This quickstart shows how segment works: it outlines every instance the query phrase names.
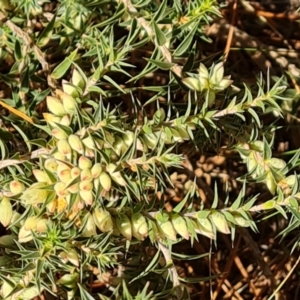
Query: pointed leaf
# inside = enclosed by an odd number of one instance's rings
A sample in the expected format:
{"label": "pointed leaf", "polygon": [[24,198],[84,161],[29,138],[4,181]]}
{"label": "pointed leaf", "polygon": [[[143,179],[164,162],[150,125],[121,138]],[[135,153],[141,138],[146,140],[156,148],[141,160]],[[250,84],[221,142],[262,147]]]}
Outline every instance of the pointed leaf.
{"label": "pointed leaf", "polygon": [[189,48],[194,38],[195,34],[195,33],[198,28],[199,23],[193,25],[193,28],[188,34],[177,48],[173,54],[175,56],[181,56],[187,53],[188,53]]}
{"label": "pointed leaf", "polygon": [[75,49],[72,53],[61,62],[53,71],[51,75],[52,78],[57,79],[58,79],[64,76],[64,75],[70,67],[72,63],[75,59],[77,54],[78,49]]}
{"label": "pointed leaf", "polygon": [[166,42],[166,38],[164,34],[155,21],[154,20],[153,24],[155,35],[157,42],[159,46],[163,46]]}

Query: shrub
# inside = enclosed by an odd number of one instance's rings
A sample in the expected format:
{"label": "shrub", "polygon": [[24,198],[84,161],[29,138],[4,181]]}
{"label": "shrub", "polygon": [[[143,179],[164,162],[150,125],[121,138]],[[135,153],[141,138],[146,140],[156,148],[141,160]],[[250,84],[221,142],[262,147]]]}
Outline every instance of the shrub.
{"label": "shrub", "polygon": [[[261,124],[260,115],[269,112],[281,114],[280,102],[286,99],[284,92],[286,88],[279,79],[274,85],[271,78],[258,81],[256,90],[236,86],[225,72],[222,60],[203,59],[199,45],[208,41],[203,29],[219,12],[215,0],[191,1],[188,5],[183,1],[66,1],[7,1],[1,0],[1,63],[5,64],[7,73],[0,76],[6,91],[5,100],[1,102],[11,113],[4,118],[6,126],[1,129],[1,184],[0,221],[7,231],[0,238],[0,273],[1,295],[3,299],[31,299],[41,294],[62,299],[189,299],[188,283],[206,279],[181,277],[176,264],[179,259],[196,259],[200,257],[175,253],[173,246],[185,239],[192,242],[207,237],[217,243],[217,233],[230,234],[233,241],[238,227],[257,229],[252,217],[253,212],[277,209],[285,217],[289,216],[292,228],[299,226],[298,189],[298,175],[288,173],[297,163],[299,152],[288,163],[272,156],[274,127]],[[180,168],[184,159],[182,144],[188,146],[191,152],[217,150],[222,146],[238,151],[248,170],[240,179],[244,184],[235,200],[228,196],[225,203],[220,203],[217,186],[214,193],[214,202],[206,208],[199,194],[196,181],[187,182],[185,197],[169,211],[165,206],[166,190],[173,185],[172,174]],[[274,197],[265,202],[254,206],[257,196],[246,197],[245,189],[247,182],[264,183]],[[165,79],[157,82],[159,76]]]}

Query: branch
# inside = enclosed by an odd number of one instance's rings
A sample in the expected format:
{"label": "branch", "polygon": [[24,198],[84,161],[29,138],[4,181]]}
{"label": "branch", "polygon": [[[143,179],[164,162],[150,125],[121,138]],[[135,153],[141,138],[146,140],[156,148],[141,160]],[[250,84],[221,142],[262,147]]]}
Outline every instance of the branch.
{"label": "branch", "polygon": [[52,88],[56,88],[56,86],[53,80],[50,75],[50,70],[49,65],[45,59],[43,53],[34,43],[28,34],[25,32],[11,21],[6,19],[6,17],[1,11],[0,13],[0,21],[6,24],[10,29],[13,32],[21,39],[22,39],[28,48],[32,49],[41,65],[44,72],[47,77],[47,81],[49,86]]}
{"label": "branch", "polygon": [[[155,46],[159,49],[163,56],[166,62],[171,63],[173,63],[172,55],[166,45],[158,45],[158,43],[154,40]],[[147,33],[150,38],[154,38],[155,34],[150,25],[144,17],[136,17],[137,21],[144,29]],[[122,0],[128,11],[132,17],[138,16],[138,12],[131,2],[131,0]],[[175,64],[169,69],[173,72],[179,77],[181,78],[182,76],[182,67],[177,64]]]}
{"label": "branch", "polygon": [[[173,266],[169,268],[171,275],[172,273],[173,286],[175,289],[177,297],[177,299],[182,299],[182,291],[180,287],[180,283],[178,274],[175,266]],[[160,242],[158,243],[160,251],[162,252],[164,257],[166,261],[166,265],[171,264],[173,265],[173,260],[171,256],[170,251]]]}
{"label": "branch", "polygon": [[21,164],[29,160],[39,158],[41,154],[42,155],[45,155],[49,154],[50,151],[48,149],[44,148],[41,148],[34,151],[27,155],[21,156],[21,158],[19,159],[8,159],[0,161],[0,170],[9,166],[13,166],[16,165]]}

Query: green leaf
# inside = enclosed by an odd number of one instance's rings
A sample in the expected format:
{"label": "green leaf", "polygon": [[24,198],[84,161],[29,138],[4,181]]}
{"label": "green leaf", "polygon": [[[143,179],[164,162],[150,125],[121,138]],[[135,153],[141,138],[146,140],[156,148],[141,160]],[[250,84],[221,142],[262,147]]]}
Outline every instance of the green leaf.
{"label": "green leaf", "polygon": [[263,140],[263,156],[264,160],[270,159],[272,155],[272,152],[269,144],[265,138]]}
{"label": "green leaf", "polygon": [[157,42],[159,46],[163,46],[166,42],[167,41],[165,36],[161,29],[160,29],[155,21],[154,20],[153,24],[155,35]]}
{"label": "green leaf", "polygon": [[285,167],[282,171],[283,174],[285,174],[289,171],[297,164],[300,154],[300,150],[297,150],[293,157],[291,158]]}
{"label": "green leaf", "polygon": [[[157,66],[152,64],[151,62],[148,62],[144,69],[137,75],[133,77],[129,80],[126,82],[128,83],[136,81],[148,74],[157,70]],[[161,54],[158,49],[159,48],[154,48],[156,49],[152,52],[151,59],[153,60],[157,60],[161,59]]]}
{"label": "green leaf", "polygon": [[47,145],[47,141],[44,139],[41,138],[37,139],[29,140],[29,144],[30,143],[37,146],[41,148],[45,148]]}
{"label": "green leaf", "polygon": [[65,75],[65,74],[68,70],[72,64],[72,63],[75,59],[76,58],[78,49],[75,49],[72,53],[61,62],[53,71],[51,75],[51,77],[55,79],[59,79]]}
{"label": "green leaf", "polygon": [[119,90],[125,94],[127,93],[122,89],[123,88],[119,85],[112,79],[108,76],[106,75],[104,75],[103,78],[104,79],[106,80]]}
{"label": "green leaf", "polygon": [[145,58],[146,61],[148,61],[154,65],[162,69],[163,70],[170,70],[174,65],[174,63],[164,62],[162,61],[149,59]]}
{"label": "green leaf", "polygon": [[137,276],[132,279],[129,283],[130,284],[138,279],[139,279],[145,276],[150,272],[158,265],[160,257],[160,251],[158,250],[153,258],[146,268]]}
{"label": "green leaf", "polygon": [[9,152],[7,147],[6,144],[7,143],[4,143],[0,138],[0,147],[1,155],[1,159],[4,159],[8,157],[9,156]]}
{"label": "green leaf", "polygon": [[230,230],[226,219],[222,213],[215,211],[210,216],[211,221],[214,225],[218,231],[219,231],[225,234],[229,234],[230,232]]}
{"label": "green leaf", "polygon": [[288,217],[285,211],[282,206],[278,205],[274,208],[278,211],[279,211],[280,214],[287,220],[288,220]]}
{"label": "green leaf", "polygon": [[53,30],[55,23],[56,18],[56,14],[54,14],[51,20],[44,29],[40,35],[36,43],[38,47],[42,47],[46,45],[49,41],[51,38],[53,31]]}
{"label": "green leaf", "polygon": [[21,86],[20,90],[25,93],[27,93],[29,90],[29,78],[30,80],[29,68],[26,68],[23,72],[22,76],[21,85]]}
{"label": "green leaf", "polygon": [[19,132],[22,137],[28,148],[29,152],[33,151],[32,150],[31,143],[30,145],[29,140],[26,134],[25,134],[21,128],[16,125],[12,123],[11,125]]}
{"label": "green leaf", "polygon": [[31,300],[33,299],[40,294],[40,292],[38,288],[34,286],[28,288],[24,288],[20,294],[18,292],[18,299],[27,300]]}
{"label": "green leaf", "polygon": [[194,38],[196,30],[198,29],[199,23],[199,22],[193,25],[193,29],[189,31],[188,35],[187,35],[181,43],[176,49],[173,54],[175,56],[181,56],[185,54],[188,54],[190,46]]}
{"label": "green leaf", "polygon": [[18,39],[15,40],[14,54],[15,58],[17,61],[22,60],[23,57],[20,43]]}
{"label": "green leaf", "polygon": [[115,23],[124,15],[125,11],[124,4],[121,2],[116,11],[114,11],[113,16],[107,19],[101,23],[98,24],[94,26],[95,28],[104,27],[109,27],[107,26]]}
{"label": "green leaf", "polygon": [[234,211],[238,209],[240,206],[245,195],[246,187],[245,180],[243,183],[243,188],[241,189],[237,198],[232,205],[231,204],[230,210]]}
{"label": "green leaf", "polygon": [[190,197],[190,192],[188,192],[182,200],[177,204],[175,208],[173,208],[173,211],[176,213],[182,212],[183,209]]}
{"label": "green leaf", "polygon": [[213,202],[211,208],[212,209],[216,209],[218,204],[218,190],[217,183],[215,183],[214,190],[214,197]]}
{"label": "green leaf", "polygon": [[188,58],[187,58],[186,62],[183,67],[182,72],[188,72],[192,70],[195,62],[195,51],[191,51],[189,54]]}
{"label": "green leaf", "polygon": [[[167,0],[163,0],[160,4],[158,9],[154,15],[153,20],[153,22],[159,23],[165,16],[165,14],[167,7]],[[170,15],[170,12],[167,13]]]}
{"label": "green leaf", "polygon": [[254,109],[250,108],[248,108],[248,112],[252,115],[258,127],[259,126],[260,128],[261,124],[260,119],[258,115],[255,111]]}
{"label": "green leaf", "polygon": [[172,257],[174,257],[177,261],[177,259],[180,260],[194,260],[199,259],[205,257],[209,255],[209,253],[205,253],[196,255],[192,255],[182,254],[172,252]]}
{"label": "green leaf", "polygon": [[83,300],[95,300],[95,298],[88,293],[86,289],[86,287],[84,287],[80,284],[78,282],[77,286],[78,285],[80,293],[80,298]]}

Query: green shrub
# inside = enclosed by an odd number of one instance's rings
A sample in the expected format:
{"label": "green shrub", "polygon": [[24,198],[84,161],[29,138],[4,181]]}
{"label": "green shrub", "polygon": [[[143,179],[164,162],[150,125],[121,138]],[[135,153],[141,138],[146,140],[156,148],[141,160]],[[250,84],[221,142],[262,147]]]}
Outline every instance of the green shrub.
{"label": "green shrub", "polygon": [[[279,80],[271,86],[272,79],[260,80],[255,91],[246,86],[237,88],[225,73],[223,62],[202,57],[198,46],[209,41],[204,32],[205,27],[219,12],[214,0],[195,0],[186,5],[184,1],[100,1],[1,1],[0,7],[1,33],[0,63],[7,65],[7,74],[0,74],[1,80],[10,91],[3,102],[9,106],[10,114],[2,118],[15,129],[14,137],[5,126],[1,129],[1,187],[0,220],[7,232],[0,239],[0,275],[1,295],[3,299],[32,299],[42,293],[64,299],[188,299],[188,283],[206,278],[183,278],[177,273],[176,262],[180,259],[196,259],[200,258],[175,253],[172,246],[186,239],[192,243],[204,236],[216,241],[217,233],[231,234],[232,241],[239,226],[257,230],[251,213],[276,209],[291,220],[291,229],[299,226],[298,175],[287,175],[298,161],[298,151],[289,163],[272,156],[274,127],[262,125],[259,115],[270,112],[281,114],[279,103],[283,100],[286,87]],[[195,182],[189,182],[184,199],[169,211],[165,207],[164,196],[168,187],[172,186],[171,173],[180,167],[185,158],[180,147],[184,143],[194,152],[226,146],[239,152],[249,172],[239,179],[245,183],[236,199],[228,198],[224,205],[220,205],[216,187],[213,202],[210,208],[204,208]],[[267,202],[254,206],[257,196],[245,198],[246,182],[264,183],[274,197]],[[159,72],[166,80],[164,84],[156,83],[155,78]]]}

